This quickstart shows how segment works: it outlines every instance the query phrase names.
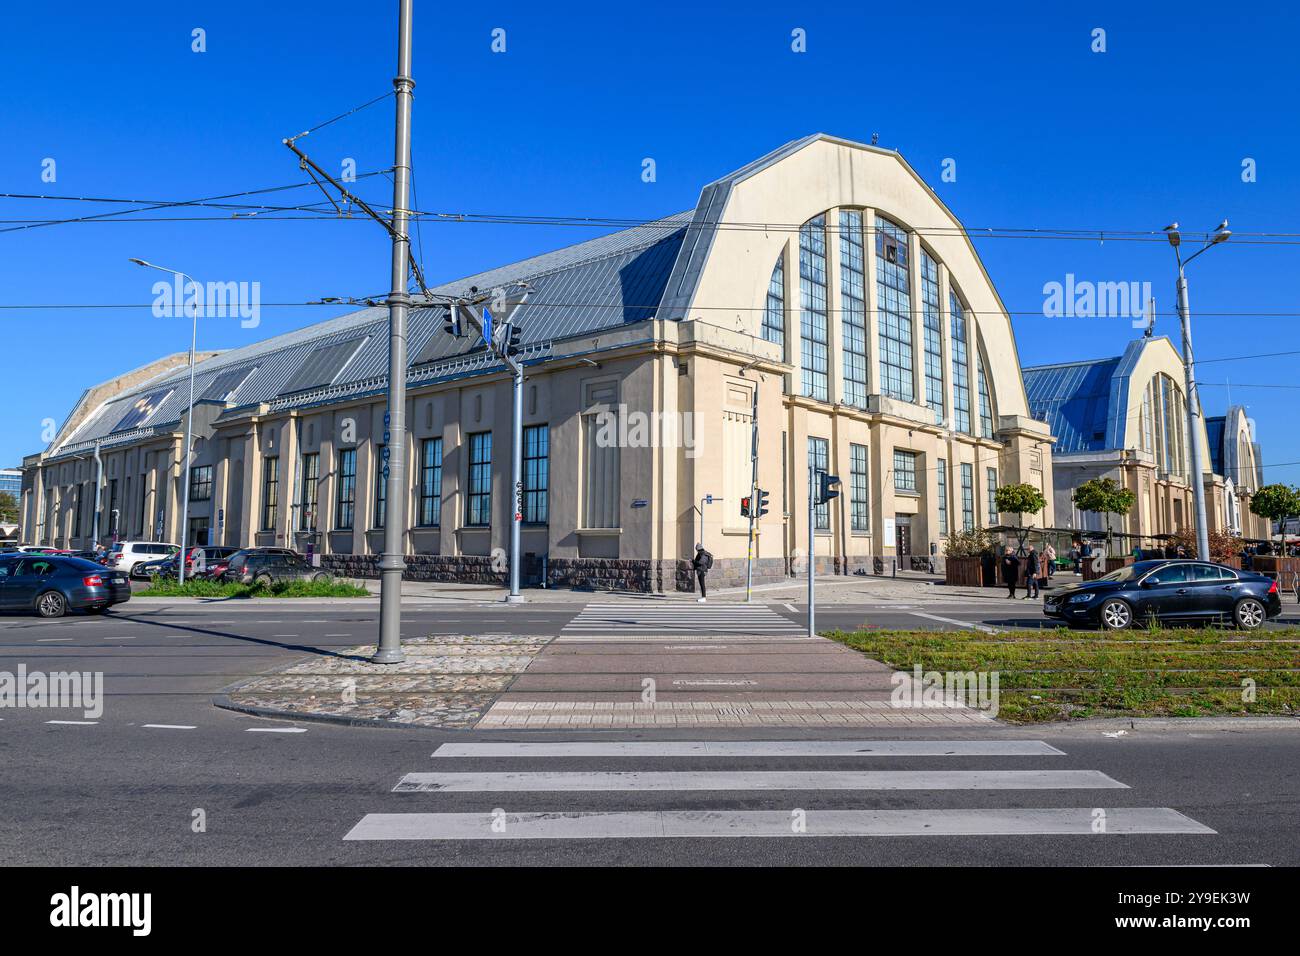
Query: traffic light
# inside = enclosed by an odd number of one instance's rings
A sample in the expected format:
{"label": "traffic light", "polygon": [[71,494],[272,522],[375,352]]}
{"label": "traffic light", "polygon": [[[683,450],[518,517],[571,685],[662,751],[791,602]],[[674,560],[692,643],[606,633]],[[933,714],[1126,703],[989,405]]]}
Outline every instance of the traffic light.
{"label": "traffic light", "polygon": [[756,517],[761,517],[767,514],[769,510],[769,503],[770,493],[762,489],[757,489],[758,500],[756,503],[757,509],[755,513]]}
{"label": "traffic light", "polygon": [[507,327],[507,332],[505,348],[505,354],[512,357],[518,353],[520,344],[521,330],[519,326],[512,322]]}
{"label": "traffic light", "polygon": [[840,495],[839,487],[842,481],[836,476],[818,471],[819,485],[816,503],[823,504]]}
{"label": "traffic light", "polygon": [[458,311],[458,306],[452,304],[448,306],[448,311],[445,321],[444,327],[446,334],[456,337],[461,337],[463,333]]}
{"label": "traffic light", "polygon": [[750,509],[751,499],[749,496],[741,497],[741,507],[740,512],[743,517],[750,517]]}

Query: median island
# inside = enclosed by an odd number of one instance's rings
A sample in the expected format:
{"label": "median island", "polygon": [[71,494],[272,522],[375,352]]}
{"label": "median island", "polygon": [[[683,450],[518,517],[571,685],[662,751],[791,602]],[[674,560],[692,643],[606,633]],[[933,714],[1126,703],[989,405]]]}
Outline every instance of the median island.
{"label": "median island", "polygon": [[203,579],[190,579],[181,584],[176,581],[155,578],[148,587],[139,592],[138,596],[145,597],[253,598],[331,598],[370,597],[370,593],[366,588],[353,583],[329,580],[305,581],[286,581],[264,584],[255,582],[250,584],[219,582]]}

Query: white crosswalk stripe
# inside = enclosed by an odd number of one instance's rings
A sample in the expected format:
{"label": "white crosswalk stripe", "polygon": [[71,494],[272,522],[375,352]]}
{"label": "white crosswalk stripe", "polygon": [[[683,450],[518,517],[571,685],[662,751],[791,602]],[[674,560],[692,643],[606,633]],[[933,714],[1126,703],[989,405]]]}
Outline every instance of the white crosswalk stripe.
{"label": "white crosswalk stripe", "polygon": [[602,640],[633,640],[649,638],[708,638],[722,636],[730,638],[798,638],[806,636],[806,629],[764,605],[721,604],[713,605],[641,602],[589,603],[561,631],[560,640],[565,641],[598,638]]}
{"label": "white crosswalk stripe", "polygon": [[[1214,834],[1213,830],[1171,807],[1096,806],[1101,794],[1129,790],[1128,785],[1096,770],[1030,766],[1013,769],[971,767],[969,761],[993,758],[1062,758],[1067,754],[1040,740],[896,740],[640,741],[560,741],[444,743],[431,755],[439,761],[520,760],[579,759],[622,762],[620,769],[495,770],[419,771],[404,774],[392,792],[437,800],[440,793],[479,794],[485,799],[480,812],[415,812],[366,814],[343,838],[349,841],[709,838],[940,836],[1034,836],[1114,834]],[[564,807],[565,796],[596,791],[637,794],[649,792],[731,794],[772,806],[779,791],[808,794],[859,791],[868,806],[854,809],[772,809],[572,810]],[[808,758],[944,758],[954,763],[942,769],[781,769],[650,770],[626,767],[626,762],[684,757],[720,760]],[[886,809],[870,806],[876,792],[897,791],[1031,791],[1070,794],[1067,807],[961,807]],[[1088,791],[1099,796],[1080,799]]]}

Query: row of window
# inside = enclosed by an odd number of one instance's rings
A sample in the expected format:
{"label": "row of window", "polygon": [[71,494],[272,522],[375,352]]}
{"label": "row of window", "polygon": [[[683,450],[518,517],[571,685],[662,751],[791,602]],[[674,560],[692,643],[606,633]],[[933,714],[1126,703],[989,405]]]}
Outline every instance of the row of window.
{"label": "row of window", "polygon": [[[866,446],[853,443],[849,445],[850,468],[849,497],[851,530],[855,532],[870,531],[869,508],[870,489]],[[893,484],[896,492],[915,494],[919,492],[918,475],[918,453],[896,448],[893,453]],[[971,463],[961,463],[962,528],[968,531],[975,527],[974,495],[974,469]],[[938,528],[940,536],[949,534],[948,487],[948,467],[945,458],[937,460]],[[829,471],[829,443],[828,439],[809,436],[808,441],[808,465],[816,471]],[[993,524],[997,521],[996,490],[998,484],[997,469],[989,466],[986,470],[987,494],[987,524]],[[815,530],[830,531],[829,503],[815,505]]]}
{"label": "row of window", "polygon": [[[943,416],[945,401],[945,374],[938,262],[923,249],[920,256],[922,379],[919,390],[913,355],[915,329],[911,296],[911,266],[907,230],[879,215],[875,220],[878,386],[881,395],[927,405]],[[829,402],[829,313],[827,289],[827,213],[810,219],[799,231],[799,265],[800,360],[802,395]],[[853,209],[840,209],[838,219],[839,274],[843,363],[841,402],[861,408],[868,404],[868,340],[863,212]],[[950,345],[949,367],[953,386],[952,428],[964,434],[993,438],[993,404],[982,357],[976,348],[973,376],[968,345],[967,312],[955,288],[949,289]],[[771,275],[760,331],[764,339],[785,346],[785,255],[780,256]],[[976,378],[978,431],[973,428],[970,378]]]}
{"label": "row of window", "polygon": [[[523,484],[522,512],[525,523],[542,524],[548,522],[549,428],[543,424],[523,428]],[[487,527],[492,521],[492,432],[481,432],[467,435],[467,483],[465,525],[472,527]],[[416,525],[423,528],[440,526],[443,455],[443,438],[435,437],[420,442],[417,469]],[[339,449],[336,453],[334,530],[353,530],[356,518],[357,449]],[[300,473],[298,531],[317,530],[320,475],[320,453],[302,455]],[[278,527],[280,503],[280,458],[270,455],[263,460],[261,530],[268,531]],[[373,528],[383,528],[386,521],[388,448],[377,445],[377,460],[382,463],[374,484]]]}

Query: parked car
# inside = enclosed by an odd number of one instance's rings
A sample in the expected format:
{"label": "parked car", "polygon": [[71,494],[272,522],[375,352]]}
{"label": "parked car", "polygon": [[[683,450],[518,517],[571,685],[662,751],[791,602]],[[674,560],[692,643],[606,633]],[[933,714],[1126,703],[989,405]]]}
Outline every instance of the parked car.
{"label": "parked car", "polygon": [[[186,579],[212,577],[212,570],[219,566],[224,568],[227,558],[238,552],[238,548],[223,546],[198,546],[191,548],[186,556]],[[151,562],[145,565],[146,572],[152,570],[156,564],[158,574],[163,577],[174,578],[178,577],[179,555],[178,551],[159,563]]]}
{"label": "parked car", "polygon": [[231,560],[223,576],[224,581],[246,584],[268,584],[292,581],[312,581],[329,580],[331,576],[328,572],[309,563],[302,557],[293,553],[273,552],[269,550],[237,554]]}
{"label": "parked car", "polygon": [[1094,580],[1060,587],[1044,598],[1044,614],[1073,626],[1092,625],[1115,631],[1150,621],[1228,621],[1245,630],[1254,630],[1282,612],[1277,581],[1267,576],[1212,563],[1184,560],[1139,561]]}
{"label": "parked car", "polygon": [[238,567],[242,568],[244,557],[254,554],[272,554],[290,557],[301,557],[290,549],[268,547],[241,549],[215,562],[209,570],[209,577],[216,581],[237,581],[236,575],[227,576],[228,570],[232,562],[236,562]]}
{"label": "parked car", "polygon": [[148,576],[140,574],[145,563],[162,559],[180,551],[179,545],[155,542],[126,541],[115,543],[109,553],[109,569],[127,571],[131,577]]}
{"label": "parked car", "polygon": [[41,617],[54,618],[61,617],[71,608],[94,613],[102,612],[112,605],[128,601],[132,592],[125,572],[107,570],[92,562],[78,558],[54,555],[23,554],[19,556],[7,555],[0,558],[0,608],[7,610],[33,610]]}

